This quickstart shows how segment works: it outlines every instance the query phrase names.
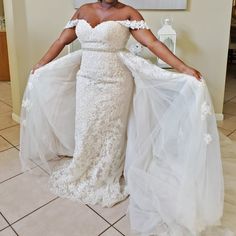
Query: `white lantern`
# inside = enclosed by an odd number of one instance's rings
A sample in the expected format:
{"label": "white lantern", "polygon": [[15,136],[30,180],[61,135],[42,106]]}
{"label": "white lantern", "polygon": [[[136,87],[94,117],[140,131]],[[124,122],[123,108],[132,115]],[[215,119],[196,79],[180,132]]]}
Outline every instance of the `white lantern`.
{"label": "white lantern", "polygon": [[[176,52],[176,32],[172,27],[171,22],[172,24],[172,20],[168,18],[165,18],[163,22],[163,26],[162,27],[158,32],[158,39],[168,47],[170,51],[175,54]],[[157,60],[157,65],[162,68],[171,68],[171,66],[170,66],[160,59]]]}

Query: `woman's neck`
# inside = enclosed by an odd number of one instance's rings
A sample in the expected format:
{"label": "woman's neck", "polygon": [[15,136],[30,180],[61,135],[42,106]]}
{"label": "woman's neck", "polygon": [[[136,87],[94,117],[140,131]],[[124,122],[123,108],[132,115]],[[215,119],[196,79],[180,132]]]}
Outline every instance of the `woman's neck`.
{"label": "woman's neck", "polygon": [[115,6],[118,2],[118,0],[109,0],[111,1],[107,0],[102,0],[101,2],[101,6],[104,8],[108,9]]}

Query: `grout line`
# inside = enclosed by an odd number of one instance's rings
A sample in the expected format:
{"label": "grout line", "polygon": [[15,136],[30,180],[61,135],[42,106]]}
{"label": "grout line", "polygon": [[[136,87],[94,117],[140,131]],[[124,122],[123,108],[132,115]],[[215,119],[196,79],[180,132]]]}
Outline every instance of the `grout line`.
{"label": "grout line", "polygon": [[23,219],[32,214],[38,210],[49,204],[59,198],[60,197],[57,197],[51,200],[45,204],[42,205],[31,212],[25,215],[14,222],[9,225],[11,226]]}
{"label": "grout line", "polygon": [[111,226],[113,225],[102,216],[91,207],[87,204],[84,204],[93,211],[104,220]]}
{"label": "grout line", "polygon": [[98,236],[100,236],[105,232],[111,228],[113,228],[111,225],[110,226],[101,232]]}
{"label": "grout line", "polygon": [[32,162],[43,171],[48,175],[50,176],[50,172],[49,174],[45,169],[42,168],[44,167],[42,167],[37,163],[31,159]]}
{"label": "grout line", "polygon": [[12,108],[12,105],[10,105],[4,101],[0,99],[0,102],[4,104],[5,105],[10,106],[8,107]]}
{"label": "grout line", "polygon": [[122,235],[125,236],[125,235],[114,226],[111,226]]}
{"label": "grout line", "polygon": [[10,147],[4,150],[1,150],[0,153],[1,153],[14,148],[15,147]]}
{"label": "grout line", "polygon": [[6,127],[2,129],[0,129],[0,131],[1,131],[14,127],[19,126],[20,125],[18,124],[8,127]]}
{"label": "grout line", "polygon": [[121,217],[111,225],[114,226],[115,224],[126,216],[126,214]]}
{"label": "grout line", "polygon": [[[1,211],[0,214],[4,219],[7,223],[8,225],[8,226],[4,228],[5,229],[9,227],[10,225],[10,223],[2,213]],[[0,231],[2,231],[4,229],[1,230]]]}
{"label": "grout line", "polygon": [[[0,183],[1,184],[10,180],[25,173],[28,171],[24,171],[26,172],[21,172],[11,177],[10,177],[7,179],[1,182]],[[35,166],[30,169],[32,170],[38,167],[39,166]]]}
{"label": "grout line", "polygon": [[0,103],[1,102],[8,106],[12,108],[12,105],[11,105],[7,103],[3,100],[0,99]]}
{"label": "grout line", "polygon": [[[51,175],[48,171],[43,168],[43,166],[41,166],[37,163],[35,162],[31,159],[31,161],[41,169],[48,175],[50,176]],[[66,157],[62,157],[61,159],[58,159],[58,161],[64,160]],[[58,165],[58,167],[64,164],[62,163],[58,163],[57,167]],[[47,160],[48,164],[49,164],[50,161],[53,161],[53,159],[49,159],[51,160]],[[73,159],[67,159],[67,161],[71,160]],[[52,169],[54,168],[53,166]]]}
{"label": "grout line", "polygon": [[10,225],[10,227],[14,232],[16,235],[16,236],[20,236],[19,235],[14,228]]}
{"label": "grout line", "polygon": [[38,164],[34,162],[37,166],[49,176],[51,175],[44,169],[39,165]]}
{"label": "grout line", "polygon": [[232,132],[227,135],[228,136],[229,136],[235,132],[236,130],[235,128]]}
{"label": "grout line", "polygon": [[9,225],[5,227],[1,229],[0,230],[0,234],[2,230],[3,231],[8,228],[10,228],[10,225]]}
{"label": "grout line", "polygon": [[[15,175],[5,180],[0,182],[0,184],[1,184],[10,180],[14,178],[23,174],[24,173],[26,172],[22,172],[20,173]],[[33,168],[32,167],[32,169],[33,169]]]}
{"label": "grout line", "polygon": [[8,140],[3,136],[1,134],[0,137],[1,137],[11,145],[13,146],[11,147],[15,147],[15,145],[14,145]]}
{"label": "grout line", "polygon": [[[23,171],[25,172],[21,172],[11,177],[9,177],[9,178],[2,181],[0,183],[1,184],[10,180],[23,174],[27,172],[28,171]],[[30,169],[32,170],[38,167],[37,165],[33,167]],[[34,164],[35,164],[35,163],[34,162]]]}
{"label": "grout line", "polygon": [[19,151],[21,150],[17,147],[19,145],[17,145],[13,147]]}
{"label": "grout line", "polygon": [[[219,126],[219,128],[217,125],[217,128],[218,130],[223,130],[227,132],[229,134],[225,135],[228,136],[232,133],[230,132],[234,132],[234,131],[223,128]],[[221,132],[222,132],[223,131],[221,131]]]}

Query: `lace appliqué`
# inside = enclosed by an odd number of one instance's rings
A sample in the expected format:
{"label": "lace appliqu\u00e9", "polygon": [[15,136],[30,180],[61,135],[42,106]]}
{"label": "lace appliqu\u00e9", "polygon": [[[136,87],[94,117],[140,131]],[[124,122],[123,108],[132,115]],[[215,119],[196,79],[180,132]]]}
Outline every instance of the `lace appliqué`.
{"label": "lace appliqu\u00e9", "polygon": [[[30,110],[31,110],[33,106],[33,102],[31,101],[29,97],[30,97],[29,93],[28,96],[25,97],[22,101],[22,109],[24,109],[26,113],[30,112]],[[35,74],[34,75],[34,76],[29,79],[27,86],[28,92],[31,93],[31,90],[32,92],[34,85],[33,87],[33,83],[35,83],[36,79],[40,76]],[[25,119],[21,121],[21,125],[24,127],[26,127],[27,121],[26,119]]]}
{"label": "lace appliqu\u00e9", "polygon": [[74,19],[76,20],[72,20],[68,21],[68,22],[64,28],[65,29],[72,28],[76,26],[79,20],[80,19]]}
{"label": "lace appliqu\u00e9", "polygon": [[24,101],[23,99],[22,106],[22,107],[26,109],[27,112],[29,112],[32,107],[32,103],[29,99],[25,99]]}
{"label": "lace appliqu\u00e9", "polygon": [[205,102],[204,101],[201,107],[201,120],[205,120],[207,115],[211,115],[212,113],[210,105]]}
{"label": "lace appliqu\u00e9", "polygon": [[[77,73],[76,92],[75,129],[75,145],[72,162],[56,170],[51,176],[49,184],[50,191],[63,198],[67,198],[77,201],[81,201],[86,204],[98,204],[105,207],[113,206],[116,203],[125,199],[128,194],[125,181],[122,176],[124,168],[124,158],[127,122],[133,87],[133,79],[129,71],[123,65],[115,53],[102,52],[85,50],[83,53],[83,60],[79,72]],[[120,32],[130,33],[127,29],[116,24],[112,24],[111,28],[115,30],[109,36],[121,39],[121,37],[116,37],[116,29],[118,28]],[[101,26],[92,34],[93,38],[96,33],[100,36],[102,31],[105,27]],[[99,50],[103,47],[103,43],[99,42],[96,45]],[[94,63],[91,68],[91,61],[98,61],[101,63]],[[85,30],[81,25],[77,30]],[[126,35],[122,42],[126,42]],[[87,36],[85,40],[89,40]],[[94,44],[91,48],[95,48]]]}
{"label": "lace appliqu\u00e9", "polygon": [[209,144],[212,140],[212,136],[208,133],[207,132],[204,136],[204,141],[207,143],[205,144]]}
{"label": "lace appliqu\u00e9", "polygon": [[144,20],[139,21],[133,20],[127,20],[123,21],[118,21],[118,22],[127,27],[133,29],[150,29],[147,24]]}
{"label": "lace appliqu\u00e9", "polygon": [[[114,19],[114,22],[118,22],[126,27],[133,29],[150,29],[145,21],[143,20],[138,21],[134,20],[124,20],[118,21],[120,20],[116,21]],[[76,20],[72,20],[68,21],[68,22],[64,28],[65,29],[72,28],[76,26],[78,24],[79,20],[84,20],[82,19],[74,19]],[[106,22],[110,22],[113,20],[107,20],[109,21],[105,21],[98,24],[99,25]]]}
{"label": "lace appliqu\u00e9", "polygon": [[206,87],[206,83],[204,79],[203,78],[199,81],[198,86],[203,88]]}

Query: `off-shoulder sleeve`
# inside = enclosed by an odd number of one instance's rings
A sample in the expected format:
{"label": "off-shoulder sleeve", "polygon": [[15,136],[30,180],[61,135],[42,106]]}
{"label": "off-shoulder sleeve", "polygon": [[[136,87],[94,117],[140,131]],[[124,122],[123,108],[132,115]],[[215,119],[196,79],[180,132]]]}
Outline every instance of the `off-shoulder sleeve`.
{"label": "off-shoulder sleeve", "polygon": [[150,29],[146,22],[143,20],[135,21],[137,20],[127,20],[123,21],[119,21],[121,24],[129,28],[134,29]]}
{"label": "off-shoulder sleeve", "polygon": [[65,25],[64,29],[72,28],[76,26],[79,20],[77,19],[73,20],[71,20],[67,22],[66,27]]}

